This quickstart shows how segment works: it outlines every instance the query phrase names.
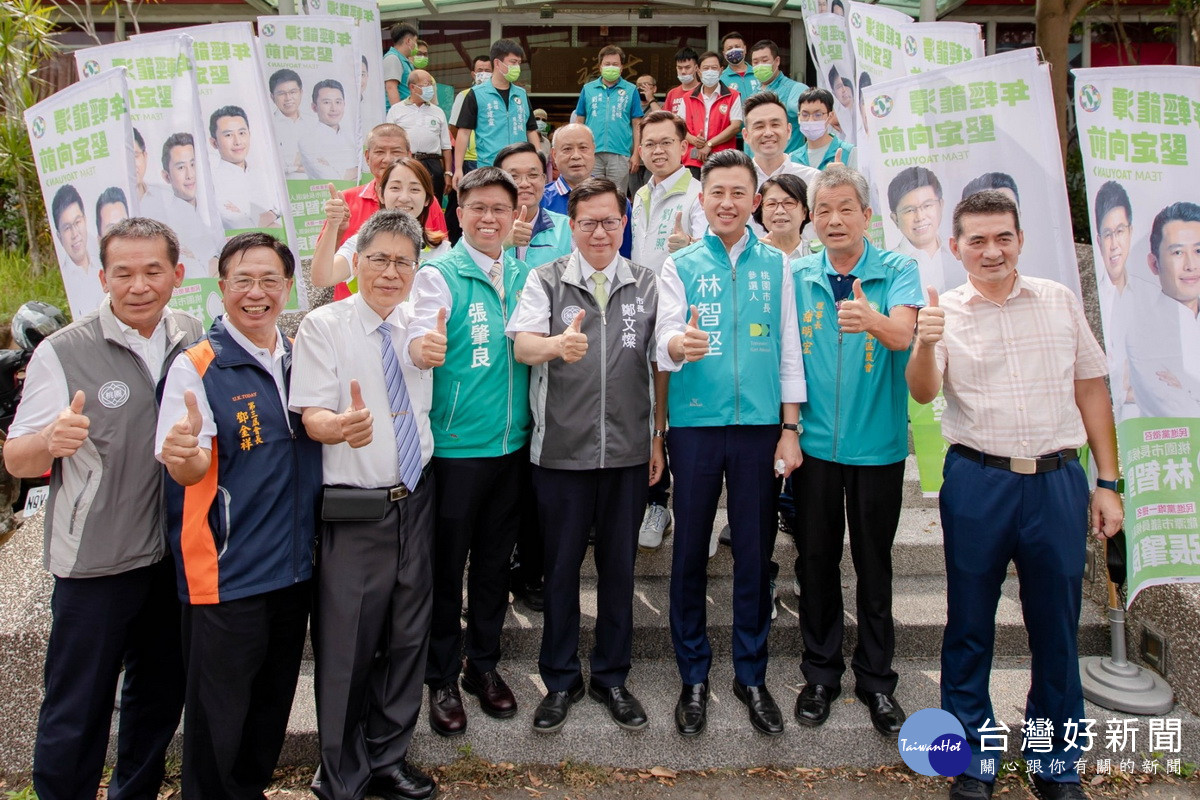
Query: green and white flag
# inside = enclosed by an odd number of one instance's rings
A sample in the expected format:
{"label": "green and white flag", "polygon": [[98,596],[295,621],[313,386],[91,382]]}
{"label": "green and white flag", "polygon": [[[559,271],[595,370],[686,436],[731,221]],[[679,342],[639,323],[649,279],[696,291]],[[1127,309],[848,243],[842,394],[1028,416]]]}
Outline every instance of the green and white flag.
{"label": "green and white flag", "polygon": [[77,319],[95,310],[106,295],[100,283],[99,237],[114,223],[138,213],[134,155],[125,70],[119,68],[100,71],[90,79],[68,87],[26,110],[25,119],[72,318]]}
{"label": "green and white flag", "polygon": [[217,257],[225,241],[208,161],[203,155],[208,132],[201,119],[191,38],[184,34],[172,33],[147,41],[129,41],[75,51],[75,58],[80,78],[86,81],[103,70],[115,67],[126,67],[129,92],[129,106],[137,165],[137,188],[141,214],[168,224],[179,238],[187,285],[202,288],[176,291],[176,299],[185,309],[197,310],[197,304],[183,301],[191,293],[199,297],[215,291]]}
{"label": "green and white flag", "polygon": [[329,197],[329,184],[342,190],[359,185],[362,144],[359,109],[360,57],[356,47],[357,26],[353,19],[335,17],[271,16],[258,18],[258,42],[266,80],[266,89],[273,103],[272,121],[297,235],[297,249],[302,257],[310,257],[325,218],[324,203]]}
{"label": "green and white flag", "polygon": [[855,100],[857,73],[853,48],[851,44],[846,18],[841,14],[825,13],[805,16],[805,24],[817,71],[817,85],[831,92],[835,100],[835,110],[845,140],[853,143],[857,138],[856,132],[857,104]]}
{"label": "green and white flag", "polygon": [[903,40],[900,27],[913,22],[912,18],[901,12],[884,7],[855,0],[849,4],[848,28],[859,73],[857,85],[871,85],[907,74],[902,46]]}
{"label": "green and white flag", "polygon": [[1147,66],[1075,70],[1076,112],[1092,225],[1097,285],[1125,485],[1125,501],[1129,604],[1144,587],[1167,583],[1200,581],[1200,481],[1200,271],[1200,196],[1195,187],[1200,168],[1200,67]]}
{"label": "green and white flag", "polygon": [[[263,89],[265,82],[250,22],[232,22],[203,25],[132,37],[136,42],[151,42],[177,34],[186,34],[191,38],[202,123],[205,128],[204,145],[196,149],[209,164],[221,223],[226,237],[249,231],[263,231],[290,245],[296,256],[296,236],[271,120],[272,104]],[[297,281],[295,292],[286,305],[287,309],[307,308],[307,292],[303,281]],[[222,312],[214,302],[210,309],[207,297],[204,302],[210,317]]]}
{"label": "green and white flag", "polygon": [[915,22],[902,25],[898,28],[903,41],[904,66],[909,73],[919,73],[942,67],[954,65],[984,57],[985,47],[979,24],[963,22],[933,22],[927,23]]}
{"label": "green and white flag", "polygon": [[357,30],[356,47],[359,53],[361,134],[365,143],[367,135],[373,127],[385,121],[385,91],[382,70],[382,31],[379,21],[379,4],[377,0],[305,0],[305,13],[311,16],[333,16],[355,20]]}

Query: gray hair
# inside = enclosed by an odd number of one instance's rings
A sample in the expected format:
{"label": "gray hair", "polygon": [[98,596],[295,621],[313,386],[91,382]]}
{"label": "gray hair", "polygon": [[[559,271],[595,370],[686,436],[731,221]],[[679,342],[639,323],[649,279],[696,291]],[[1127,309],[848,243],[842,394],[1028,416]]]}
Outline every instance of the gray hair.
{"label": "gray hair", "polygon": [[406,212],[395,210],[380,210],[371,216],[359,229],[355,252],[362,255],[379,234],[393,234],[411,240],[418,261],[424,244],[424,233],[416,219]]}
{"label": "gray hair", "polygon": [[844,165],[835,163],[828,166],[808,185],[808,200],[810,208],[815,209],[816,205],[816,199],[820,191],[824,189],[833,189],[843,186],[850,186],[854,189],[862,208],[866,208],[870,205],[869,186],[864,176],[856,170]]}
{"label": "gray hair", "polygon": [[142,217],[130,217],[116,223],[100,238],[100,257],[102,268],[107,269],[107,258],[109,246],[114,240],[123,239],[148,240],[161,239],[166,247],[167,257],[173,267],[179,263],[180,246],[177,236],[171,228],[159,221]]}

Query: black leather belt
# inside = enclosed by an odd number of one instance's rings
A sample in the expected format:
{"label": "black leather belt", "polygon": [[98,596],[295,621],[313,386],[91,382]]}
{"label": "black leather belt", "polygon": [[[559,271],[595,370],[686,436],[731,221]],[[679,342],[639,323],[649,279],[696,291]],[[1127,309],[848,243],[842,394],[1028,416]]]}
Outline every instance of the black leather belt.
{"label": "black leather belt", "polygon": [[986,466],[1001,469],[1019,474],[1030,475],[1055,471],[1067,463],[1078,459],[1078,450],[1066,449],[1034,458],[1030,457],[1004,457],[985,454],[961,444],[952,444],[950,450]]}
{"label": "black leather belt", "polygon": [[435,159],[440,161],[442,158],[442,154],[438,153],[413,153],[412,156],[417,160],[423,161]]}

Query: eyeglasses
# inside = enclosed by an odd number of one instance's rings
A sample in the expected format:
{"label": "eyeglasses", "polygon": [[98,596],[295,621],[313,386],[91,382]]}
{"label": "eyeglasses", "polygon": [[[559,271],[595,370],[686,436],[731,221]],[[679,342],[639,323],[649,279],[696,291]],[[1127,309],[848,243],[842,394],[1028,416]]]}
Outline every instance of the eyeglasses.
{"label": "eyeglasses", "polygon": [[913,216],[919,211],[923,215],[927,215],[933,212],[938,206],[941,201],[935,200],[928,200],[918,206],[909,205],[900,207],[897,212],[897,216],[906,217]]}
{"label": "eyeglasses", "polygon": [[642,148],[650,152],[660,149],[666,150],[679,142],[678,139],[673,138],[659,141],[643,141],[640,143]]}
{"label": "eyeglasses", "polygon": [[772,213],[779,209],[789,212],[793,211],[800,205],[796,199],[788,198],[781,200],[764,201],[762,204],[763,211],[766,213]]}
{"label": "eyeglasses", "polygon": [[540,171],[523,173],[515,172],[509,172],[509,175],[516,184],[520,185],[526,183],[531,183],[536,184],[544,181],[545,177],[544,173]]}
{"label": "eyeglasses", "polygon": [[226,288],[236,292],[249,292],[256,284],[265,292],[273,292],[278,291],[285,287],[288,279],[279,275],[269,275],[258,278],[246,276],[238,276],[224,280]]}
{"label": "eyeglasses", "polygon": [[802,121],[816,121],[820,122],[828,119],[829,115],[824,112],[799,112],[799,119]]}
{"label": "eyeglasses", "polygon": [[417,260],[401,257],[391,258],[383,254],[378,253],[363,257],[370,270],[377,272],[383,272],[390,266],[394,266],[398,273],[412,272],[417,268],[418,264]]}
{"label": "eyeglasses", "polygon": [[496,217],[501,217],[512,214],[514,210],[512,206],[489,206],[479,203],[472,203],[461,206],[462,208],[471,213],[478,216],[485,216],[491,214]]}
{"label": "eyeglasses", "polygon": [[621,228],[622,224],[622,218],[611,217],[603,220],[587,219],[582,219],[576,220],[576,227],[587,234],[595,231],[598,225],[602,226],[605,231],[612,232]]}
{"label": "eyeglasses", "polygon": [[1115,238],[1121,238],[1128,234],[1131,227],[1127,224],[1123,224],[1113,228],[1106,228],[1101,230],[1100,235],[1102,240],[1109,241]]}

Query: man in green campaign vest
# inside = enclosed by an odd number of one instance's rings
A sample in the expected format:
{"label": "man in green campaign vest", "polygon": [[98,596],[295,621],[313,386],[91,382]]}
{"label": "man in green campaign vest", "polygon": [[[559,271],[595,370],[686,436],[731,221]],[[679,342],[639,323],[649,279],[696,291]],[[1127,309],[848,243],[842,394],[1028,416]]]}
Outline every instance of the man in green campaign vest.
{"label": "man in green campaign vest", "polygon": [[825,249],[794,264],[796,300],[809,396],[802,408],[807,428],[800,439],[805,461],[792,479],[796,511],[795,534],[804,656],[801,668],[807,682],[797,700],[795,715],[799,723],[812,727],[823,725],[838,694],[844,669],[842,584],[839,570],[847,521],[856,575],[858,638],[852,662],[857,696],[867,707],[874,725],[882,735],[895,737],[906,716],[893,696],[898,678],[892,667],[894,639],[891,550],[900,516],[905,462],[908,452],[905,372],[917,311],[923,303],[917,262],[910,256],[875,248],[864,238],[871,215],[867,181],[858,171],[834,163],[808,187],[813,223]]}
{"label": "man in green campaign vest", "polygon": [[660,272],[657,342],[659,368],[672,373],[668,395],[669,441],[676,485],[675,536],[670,591],[671,633],[683,686],[675,712],[676,727],[683,736],[698,735],[705,727],[712,651],[706,632],[706,569],[709,543],[723,480],[728,485],[728,505],[734,561],[733,622],[734,695],[748,707],[752,727],[771,736],[783,733],[783,718],[765,683],[772,600],[769,589],[769,566],[776,532],[775,511],[778,481],[800,466],[799,405],[806,395],[791,275],[782,252],[757,241],[746,225],[760,199],[753,161],[738,150],[725,150],[711,156],[703,169],[701,201],[710,229],[701,239],[668,257]]}
{"label": "man in green campaign vest", "polygon": [[540,142],[535,121],[526,91],[515,83],[520,77],[524,51],[515,41],[501,38],[492,44],[489,55],[492,61],[491,79],[473,87],[465,97],[456,122],[457,130],[454,151],[455,156],[453,180],[453,188],[457,189],[465,174],[464,155],[471,141],[471,133],[475,134],[476,163],[480,167],[493,165],[500,150],[512,143],[527,140],[537,148]]}
{"label": "man in green campaign vest", "polygon": [[[518,190],[510,177],[497,167],[481,167],[465,177],[459,187],[462,238],[448,255],[423,265],[414,281],[415,321],[406,350],[419,369],[433,369],[432,429],[435,444],[432,465],[438,485],[432,622],[425,680],[430,689],[430,725],[443,737],[464,734],[467,722],[458,685],[461,670],[463,688],[479,697],[482,710],[494,718],[510,718],[517,713],[516,700],[497,669],[500,653],[500,634],[508,604],[510,558],[516,540],[520,507],[531,500],[521,490],[520,476],[528,459],[530,424],[528,367],[516,362],[505,327],[525,284],[529,268],[502,251],[517,210]],[[463,633],[460,621],[464,567],[470,559],[465,671],[463,667]]]}

